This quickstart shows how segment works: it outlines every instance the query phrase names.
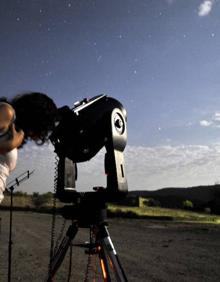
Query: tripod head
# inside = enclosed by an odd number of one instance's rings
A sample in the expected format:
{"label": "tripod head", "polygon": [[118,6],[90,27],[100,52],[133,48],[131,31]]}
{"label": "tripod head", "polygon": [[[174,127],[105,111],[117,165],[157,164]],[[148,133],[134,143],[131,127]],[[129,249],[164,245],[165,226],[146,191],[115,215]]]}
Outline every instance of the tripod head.
{"label": "tripod head", "polygon": [[102,94],[89,99],[85,99],[79,102],[75,103],[71,110],[67,105],[59,109],[59,117],[56,125],[50,137],[52,143],[59,158],[57,182],[57,189],[56,196],[63,202],[78,202],[83,196],[75,190],[75,182],[77,175],[76,164],[80,162],[84,162],[89,160],[95,156],[104,146],[106,150],[104,165],[107,179],[107,185],[102,192],[103,197],[106,200],[114,201],[127,194],[128,189],[125,174],[123,152],[127,141],[126,112],[121,103],[115,99]]}

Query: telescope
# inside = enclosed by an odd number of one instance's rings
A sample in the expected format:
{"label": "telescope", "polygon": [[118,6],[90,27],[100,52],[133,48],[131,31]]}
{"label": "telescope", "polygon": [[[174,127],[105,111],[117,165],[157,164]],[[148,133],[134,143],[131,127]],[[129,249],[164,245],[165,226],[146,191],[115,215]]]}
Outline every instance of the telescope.
{"label": "telescope", "polygon": [[[59,159],[58,163],[56,196],[61,201],[66,203],[76,201],[80,195],[76,190],[75,183],[77,179],[77,163],[88,161],[94,157],[104,146],[106,150],[104,164],[107,181],[105,188],[99,189],[99,195],[110,201],[114,201],[126,195],[128,190],[124,164],[124,157],[123,152],[125,148],[127,140],[127,118],[126,111],[119,101],[106,95],[99,95],[89,99],[85,99],[75,103],[73,108],[65,106],[58,109],[58,118],[52,133],[50,139],[54,147]],[[89,197],[94,197],[93,193],[89,193]]]}
{"label": "telescope", "polygon": [[[128,191],[127,182],[125,173],[123,152],[127,141],[127,129],[126,125],[127,119],[126,112],[121,103],[117,100],[111,97],[104,95],[100,95],[89,99],[83,99],[82,101],[75,103],[73,109],[66,106],[58,109],[58,118],[53,131],[49,138],[54,146],[58,159],[55,181],[55,195],[60,201],[68,204],[61,208],[61,215],[72,222],[59,246],[55,251],[51,248],[51,252],[48,277],[46,282],[52,282],[54,277],[75,237],[79,227],[90,229],[90,243],[85,246],[89,255],[98,255],[104,281],[111,281],[111,267],[118,282],[126,282],[127,278],[118,257],[107,228],[107,211],[106,206],[107,202],[116,202],[125,197]],[[88,161],[94,157],[104,146],[106,150],[104,164],[107,181],[105,188],[101,187],[96,187],[95,191],[80,193],[76,191],[75,182],[77,179],[77,163]],[[89,271],[90,265],[88,262],[87,268]]]}

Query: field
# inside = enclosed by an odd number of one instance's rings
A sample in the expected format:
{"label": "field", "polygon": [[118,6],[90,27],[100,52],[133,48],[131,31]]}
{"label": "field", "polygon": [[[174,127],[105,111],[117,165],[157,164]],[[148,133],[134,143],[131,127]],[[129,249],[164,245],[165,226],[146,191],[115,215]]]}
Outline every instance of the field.
{"label": "field", "polygon": [[[109,229],[112,240],[115,246],[129,281],[139,282],[142,281],[165,281],[169,282],[176,281],[209,282],[219,281],[220,277],[220,227],[218,224],[194,223],[140,219],[118,219],[109,219]],[[49,258],[51,223],[51,215],[26,212],[14,212],[13,217],[12,273],[12,281],[28,281],[37,282],[44,281],[47,273]],[[7,281],[8,257],[8,245],[9,211],[0,211],[1,222],[0,245],[0,282]],[[73,247],[72,277],[70,281],[84,281],[86,265],[88,257],[82,248],[77,247]],[[63,264],[57,274],[55,281],[67,281],[68,265],[68,253]],[[88,229],[80,229],[74,241],[76,243],[83,242],[88,240],[89,234]],[[63,218],[57,217],[56,232],[58,234],[63,222]]]}

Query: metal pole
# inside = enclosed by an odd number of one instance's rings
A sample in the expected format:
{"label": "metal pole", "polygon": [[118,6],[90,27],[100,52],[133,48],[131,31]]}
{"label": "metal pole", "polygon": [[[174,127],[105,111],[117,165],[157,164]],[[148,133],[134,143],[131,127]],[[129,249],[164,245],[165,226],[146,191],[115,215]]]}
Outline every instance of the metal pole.
{"label": "metal pole", "polygon": [[7,188],[6,186],[6,190],[9,191],[10,191],[10,216],[9,235],[8,254],[8,282],[11,282],[11,267],[12,249],[12,243],[13,245],[12,238],[12,221],[13,203],[13,192],[15,187],[13,186],[19,186],[19,184],[29,178],[30,178],[30,176],[34,171],[29,172],[29,169],[27,172],[23,173],[8,184],[11,187]]}
{"label": "metal pole", "polygon": [[10,220],[9,233],[9,237],[8,254],[8,282],[11,282],[11,265],[12,249],[12,243],[13,245],[12,238],[12,219],[13,203],[13,193],[14,187],[12,186],[8,189],[10,189]]}

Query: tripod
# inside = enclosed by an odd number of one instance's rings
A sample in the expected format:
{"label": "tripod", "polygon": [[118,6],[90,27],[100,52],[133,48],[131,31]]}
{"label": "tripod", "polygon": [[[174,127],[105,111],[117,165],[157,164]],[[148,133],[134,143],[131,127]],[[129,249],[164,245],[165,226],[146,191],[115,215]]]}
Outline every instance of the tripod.
{"label": "tripod", "polygon": [[87,192],[80,203],[73,206],[65,206],[62,210],[62,214],[64,218],[73,220],[66,233],[66,234],[57,250],[54,254],[50,262],[50,268],[47,280],[47,282],[52,282],[55,275],[57,271],[61,265],[65,257],[66,253],[68,249],[71,245],[80,227],[86,228],[90,228],[90,239],[93,235],[95,241],[90,241],[90,243],[85,245],[88,249],[87,253],[90,255],[97,255],[99,258],[101,271],[104,282],[108,282],[112,281],[111,273],[115,273],[114,274],[116,281],[121,282],[126,282],[127,280],[126,276],[119,259],[111,239],[109,232],[107,228],[106,213],[106,206],[105,201],[101,200],[101,198],[96,198],[97,194],[92,192]]}

